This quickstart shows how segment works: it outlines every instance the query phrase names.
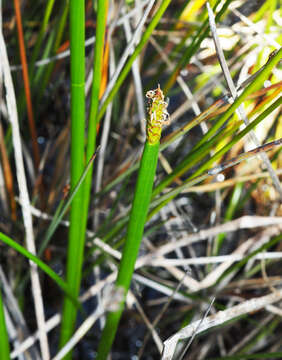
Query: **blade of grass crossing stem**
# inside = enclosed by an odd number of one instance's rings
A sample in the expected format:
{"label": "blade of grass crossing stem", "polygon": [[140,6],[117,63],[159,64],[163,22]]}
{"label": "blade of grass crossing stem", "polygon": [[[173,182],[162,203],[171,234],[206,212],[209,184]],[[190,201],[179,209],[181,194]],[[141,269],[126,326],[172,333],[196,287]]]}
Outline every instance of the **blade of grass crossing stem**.
{"label": "blade of grass crossing stem", "polygon": [[0,335],[1,333],[0,339],[1,359],[4,360],[10,360],[10,351],[8,335],[6,325],[4,311],[4,307],[2,297],[2,291],[0,287]]}
{"label": "blade of grass crossing stem", "polygon": [[[221,134],[213,138],[203,145],[199,152],[195,152],[189,153],[185,160],[185,164],[187,164],[186,170],[196,164],[198,161],[209,153],[212,146],[216,141],[217,138],[221,137],[227,137],[233,134],[235,130],[234,127],[225,133]],[[103,241],[108,242],[112,237],[118,235],[116,234],[122,230],[128,220],[126,215],[122,220],[118,221],[111,229],[103,239]],[[152,195],[152,199],[156,198],[155,197],[155,193],[159,194],[159,187],[164,188],[166,185],[166,183],[170,183],[176,176],[180,174],[179,172],[182,168],[177,166],[175,170],[170,174],[160,183],[153,189]],[[240,124],[236,124],[235,128],[239,128]],[[150,204],[152,205],[154,203],[154,202]],[[160,148],[161,150],[161,145]]]}
{"label": "blade of grass crossing stem", "polygon": [[[154,209],[150,211],[147,217],[147,221],[152,218],[154,214],[158,213],[161,208],[175,197],[179,192],[185,188],[188,188],[207,179],[208,177],[213,176],[226,169],[232,167],[236,165],[242,161],[247,159],[253,157],[260,152],[269,150],[274,148],[274,146],[280,146],[282,143],[282,138],[263,145],[246,153],[241,154],[235,158],[229,160],[205,171],[203,174],[196,177],[190,178],[184,182],[185,184],[167,193],[155,200],[151,201],[151,207]],[[112,226],[111,234],[107,234],[103,239],[103,241],[107,242],[120,231],[126,224],[128,220],[128,216],[125,216],[122,222],[118,223],[113,227]],[[93,251],[94,247],[89,249],[88,255]],[[118,242],[115,245],[116,249],[118,246]],[[119,242],[123,243],[123,238]],[[275,153],[278,154],[279,150]],[[239,135],[242,136],[242,134]]]}
{"label": "blade of grass crossing stem", "polygon": [[[70,61],[71,83],[71,189],[72,191],[83,173],[84,167],[84,145],[85,123],[85,50],[84,46],[85,36],[85,0],[70,0]],[[83,195],[85,187],[81,186],[72,202],[70,214],[69,243],[67,253],[67,268],[66,275],[67,283],[73,296],[77,297],[79,293],[81,278],[81,271],[83,260],[84,241],[85,239],[82,229],[82,220],[83,216],[82,212],[84,201]],[[64,297],[62,320],[60,338],[60,347],[64,346],[72,335],[75,324],[77,314],[77,310],[68,297]],[[64,359],[71,359],[71,352],[69,352]]]}
{"label": "blade of grass crossing stem", "polygon": [[[52,236],[63,218],[63,217],[69,208],[77,192],[82,185],[86,175],[87,174],[92,163],[96,157],[99,147],[98,147],[96,152],[93,154],[86,167],[83,173],[78,182],[74,188],[68,195],[67,199],[63,199],[59,204],[54,215],[50,225],[49,226],[46,232],[37,254],[40,257],[48,244]],[[75,301],[74,304],[76,304]]]}
{"label": "blade of grass crossing stem", "polygon": [[[205,171],[203,174],[202,172],[206,169],[205,163],[200,170],[186,180],[183,184],[159,197],[151,202],[152,209],[148,215],[147,220],[151,219],[154,215],[158,213],[162,207],[163,207],[168,203],[183,190],[188,188],[205,180],[210,176],[213,176],[221,172],[226,169],[236,165],[243,160],[245,160],[248,158],[253,157],[257,154],[262,151],[266,151],[270,150],[274,146],[278,146],[282,144],[282,138],[261,146],[246,153],[239,155],[238,157],[216,166],[215,167]],[[202,173],[200,176],[198,173]],[[230,147],[234,144],[232,143]],[[242,135],[240,132],[240,136]],[[214,154],[217,155],[218,153]]]}
{"label": "blade of grass crossing stem", "polygon": [[193,175],[193,176],[197,176],[203,172],[205,170],[212,164],[217,160],[230,149],[234,145],[241,139],[246,135],[253,129],[268,116],[268,115],[281,106],[282,102],[282,96],[279,98],[266,109],[255,119],[246,127],[241,131],[237,134],[236,134],[232,140],[222,148],[219,150],[196,171]]}
{"label": "blade of grass crossing stem", "polygon": [[[191,152],[191,154],[197,154],[197,149],[201,152],[201,148],[205,147],[208,141],[216,132],[228,119],[235,111],[240,104],[245,100],[245,98],[257,89],[261,83],[267,79],[274,66],[278,63],[282,56],[282,48],[274,54],[268,61],[264,66],[252,83],[250,83],[246,89],[242,93],[227,110],[214,125],[210,129],[197,144]],[[179,174],[174,170],[173,173],[168,175],[157,187],[154,191],[153,194],[154,197],[160,193],[164,188],[164,187],[169,185]],[[187,168],[182,167],[181,164],[178,165],[179,172],[182,173],[189,167],[189,163]],[[183,162],[186,167],[186,159],[184,159]],[[251,130],[253,122],[252,121],[250,128]]]}
{"label": "blade of grass crossing stem", "polygon": [[52,269],[36,256],[31,253],[22,246],[15,241],[13,240],[9,237],[1,232],[0,233],[0,241],[1,241],[12,248],[19,253],[24,256],[28,259],[32,261],[44,272],[52,279],[56,282],[56,283],[62,290],[71,299],[73,303],[77,308],[80,306],[79,303],[76,298],[73,297],[67,285]]}
{"label": "blade of grass crossing stem", "polygon": [[241,124],[240,122],[236,122],[230,129],[225,130],[220,133],[218,133],[213,137],[207,141],[199,148],[197,148],[197,145],[193,148],[181,162],[177,165],[173,171],[169,174],[157,185],[153,191],[153,199],[157,195],[176,178],[180,176],[193,166],[195,165],[209,153],[214,145],[216,144],[219,139],[227,138],[233,135],[240,126]]}
{"label": "blade of grass crossing stem", "polygon": [[[88,130],[87,143],[86,155],[86,159],[88,162],[92,155],[95,150],[96,144],[97,129],[98,121],[97,116],[98,112],[100,88],[103,68],[103,61],[104,45],[106,26],[106,19],[107,15],[108,1],[103,0],[99,0],[98,3],[97,16],[96,37],[94,57],[93,72],[94,75],[93,78],[90,109]],[[91,166],[85,180],[84,191],[84,208],[82,221],[83,231],[85,232],[87,224],[89,202],[91,189],[93,166]]]}
{"label": "blade of grass crossing stem", "polygon": [[[199,154],[193,152],[189,154],[187,158],[185,158],[185,164],[189,164],[189,168],[196,164],[200,157],[201,159],[210,152],[210,149],[219,137],[227,137],[233,134],[235,130],[239,128],[241,122],[239,122],[229,130],[216,136],[203,145]],[[126,224],[128,220],[128,216],[125,216],[114,225],[103,238],[103,242],[108,242],[112,237],[117,235],[122,229]],[[175,170],[164,179],[165,182],[171,182],[174,177],[175,179],[175,173],[179,174],[180,168],[179,170],[178,165]],[[158,191],[160,185],[163,188],[166,184],[162,181],[158,186],[153,189],[152,195],[152,199],[155,197],[154,194],[159,192]],[[137,165],[139,166],[139,162]],[[151,205],[155,203],[153,202]],[[161,151],[161,144],[160,149]]]}
{"label": "blade of grass crossing stem", "polygon": [[[225,97],[218,100],[207,109],[190,121],[185,125],[163,139],[160,145],[160,151],[165,149],[172,143],[178,139],[183,136],[195,126],[200,124],[203,120],[211,119],[213,116],[213,111],[217,109],[225,103]],[[139,159],[136,163],[126,170],[116,178],[105,186],[97,195],[101,195],[107,192],[118,183],[123,180],[131,174],[138,169],[140,160]],[[228,108],[230,105],[228,103]]]}
{"label": "blade of grass crossing stem", "polygon": [[61,201],[57,208],[52,220],[52,221],[47,230],[44,237],[39,249],[38,254],[40,256],[48,244],[52,236],[63,218],[63,217],[69,208],[77,192],[82,185],[85,178],[96,156],[99,149],[99,147],[98,146],[97,150],[92,156],[89,161],[78,182],[68,196],[65,202]]}
{"label": "blade of grass crossing stem", "polygon": [[[162,140],[160,147],[160,151],[165,149],[172,143],[178,139],[183,136],[195,126],[199,124],[203,121],[209,120],[216,116],[221,114],[227,110],[232,104],[226,104],[228,98],[227,96],[223,96],[208,108],[185,125],[164,138]],[[117,184],[123,180],[131,174],[138,169],[140,160],[139,159],[136,163],[123,172],[113,180],[110,182],[98,193],[96,195],[100,196],[107,192]],[[279,87],[276,92],[267,97],[264,103],[266,104],[276,97],[281,91],[279,84],[274,84],[267,88],[259,90],[248,97],[253,97],[254,95],[259,96],[257,93],[263,94],[272,88]],[[245,83],[244,81],[240,86],[240,90],[249,84],[249,82],[244,86],[241,85]],[[251,114],[255,114],[254,110]],[[260,105],[263,103],[261,101]],[[258,106],[255,108],[258,109]],[[220,112],[217,114],[216,112]]]}
{"label": "blade of grass crossing stem", "polygon": [[271,56],[267,62],[258,73],[256,77],[245,89],[241,94],[227,110],[216,124],[216,125],[211,128],[203,137],[196,147],[199,147],[223,125],[233,113],[242,103],[246,98],[250,94],[258,89],[261,84],[266,80],[275,66],[280,60],[282,56],[282,47]]}
{"label": "blade of grass crossing stem", "polygon": [[[172,199],[179,194],[182,190],[187,188],[199,182],[198,180],[202,176],[206,176],[202,173],[212,164],[217,160],[224,154],[235,144],[264,119],[273,111],[277,108],[282,104],[282,97],[278,99],[244,129],[235,136],[232,140],[216,153],[208,160],[198,169],[194,173],[192,176],[188,177],[183,184],[172,190],[166,193],[153,201],[151,205],[156,206],[159,210],[159,204],[163,203],[163,206]],[[156,213],[153,209],[152,214]]]}
{"label": "blade of grass crossing stem", "polygon": [[147,126],[147,138],[141,160],[135,192],[134,198],[131,210],[126,238],[116,283],[116,288],[122,288],[124,292],[124,298],[118,311],[113,312],[109,312],[99,345],[97,360],[106,360],[115,336],[124,305],[124,301],[129,288],[134,268],[143,234],[151,198],[152,190],[157,164],[159,148],[159,144],[162,127],[166,122],[168,116],[167,109],[167,104],[164,100],[164,96],[159,86],[158,88],[147,92],[146,96],[150,101],[148,113]]}
{"label": "blade of grass crossing stem", "polygon": [[[262,121],[273,111],[281,105],[282,97],[279,98],[244,129],[240,132],[226,145],[215,154],[206,162],[191,176],[186,180],[184,184],[152,201],[151,206],[155,208],[149,214],[148,218],[151,218],[155,214],[166,204],[170,201],[185,188],[187,188],[201,181],[199,175],[224,154],[252,129]],[[212,146],[219,137],[223,138],[228,137],[234,134],[236,130],[240,126],[241,122],[237,122],[231,129],[224,132],[220,132],[204,144],[200,149],[192,151],[185,160],[185,170],[194,165],[209,152]],[[182,166],[178,167],[172,172],[174,173],[168,175],[153,191],[152,195],[152,199],[169,183],[178,175],[182,173]],[[126,216],[121,223],[121,221],[113,227],[103,239],[106,242],[113,236],[117,234],[127,222]],[[204,174],[202,180],[204,180],[205,176]]]}

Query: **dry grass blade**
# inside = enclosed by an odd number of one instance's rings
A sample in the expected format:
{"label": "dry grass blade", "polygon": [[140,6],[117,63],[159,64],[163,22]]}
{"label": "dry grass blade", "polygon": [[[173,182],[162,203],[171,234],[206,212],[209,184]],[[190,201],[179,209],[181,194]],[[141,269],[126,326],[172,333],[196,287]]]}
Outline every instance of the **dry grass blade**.
{"label": "dry grass blade", "polygon": [[[207,7],[209,15],[210,26],[216,49],[218,58],[225,78],[230,91],[234,101],[237,96],[237,92],[231,76],[229,69],[225,60],[224,54],[217,34],[215,22],[214,15],[210,6],[207,2]],[[274,170],[268,158],[265,153],[261,153],[261,157],[265,165],[269,172],[274,185],[276,190],[279,194],[281,200],[282,202],[282,188],[279,179]],[[244,122],[246,126],[250,124],[246,114],[242,103],[238,108],[238,113],[240,117]],[[261,145],[253,130],[250,131],[250,136],[256,147]]]}
{"label": "dry grass blade", "polygon": [[[2,71],[4,75],[4,82],[6,89],[7,106],[9,114],[9,118],[12,128],[12,135],[14,152],[17,174],[17,181],[19,189],[22,206],[23,222],[24,222],[26,239],[27,245],[27,249],[34,254],[36,254],[36,250],[34,240],[32,217],[30,210],[30,203],[27,184],[24,167],[20,134],[18,121],[16,101],[11,75],[10,73],[8,59],[2,31],[0,29],[0,51],[2,55]],[[30,266],[32,286],[33,297],[40,336],[40,342],[42,358],[46,360],[50,359],[48,341],[45,329],[45,323],[44,308],[40,282],[37,267],[30,261]]]}
{"label": "dry grass blade", "polygon": [[203,320],[199,320],[185,327],[164,342],[164,350],[162,356],[162,360],[171,360],[175,351],[176,346],[178,341],[184,339],[191,337],[194,333],[198,334],[215,326],[218,326],[230,320],[245,314],[255,312],[260,310],[266,306],[277,302],[282,299],[282,290],[259,298],[254,298],[248,301],[242,303],[226,310],[218,312],[208,317]]}

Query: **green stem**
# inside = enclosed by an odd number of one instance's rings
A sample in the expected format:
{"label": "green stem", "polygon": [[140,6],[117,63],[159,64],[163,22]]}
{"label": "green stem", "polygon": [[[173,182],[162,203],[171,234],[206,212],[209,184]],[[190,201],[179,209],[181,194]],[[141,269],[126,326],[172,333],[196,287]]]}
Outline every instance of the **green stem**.
{"label": "green stem", "polygon": [[[89,117],[88,128],[87,144],[86,155],[86,161],[88,162],[92,155],[94,151],[96,146],[97,126],[99,122],[97,118],[99,102],[99,97],[102,74],[103,66],[103,60],[104,44],[106,25],[106,20],[108,4],[108,1],[104,0],[98,0],[97,18],[96,37],[94,57],[93,72],[94,76],[92,86],[91,101]],[[91,166],[85,180],[84,191],[84,206],[82,226],[85,233],[87,222],[88,212],[90,197],[92,178],[93,166]]]}
{"label": "green stem", "polygon": [[[130,216],[126,239],[117,279],[116,286],[124,288],[124,297],[126,297],[130,284],[134,268],[142,238],[148,210],[151,198],[153,184],[158,158],[159,143],[152,145],[146,142],[143,153],[140,165],[134,199]],[[118,311],[109,313],[107,317],[106,325],[103,331],[100,343],[99,343],[97,360],[106,360],[115,336],[120,318],[122,314],[124,306],[124,301],[123,301]]]}
{"label": "green stem", "polygon": [[143,234],[152,194],[153,184],[157,165],[160,140],[162,126],[166,121],[168,114],[166,110],[167,104],[164,100],[164,96],[159,86],[157,89],[147,92],[146,97],[149,98],[150,103],[148,111],[147,128],[147,138],[141,160],[135,192],[134,198],[131,210],[125,243],[123,251],[116,283],[116,288],[122,288],[124,296],[118,311],[109,312],[106,323],[98,349],[97,360],[106,360],[114,339],[118,326],[119,321],[123,311],[125,299],[129,288]]}
{"label": "green stem", "polygon": [[10,360],[10,353],[9,340],[6,326],[4,312],[4,307],[2,299],[2,293],[0,288],[0,335],[1,333],[0,340],[1,360]]}
{"label": "green stem", "polygon": [[[85,17],[84,0],[70,0],[70,39],[71,61],[71,191],[78,182],[84,170],[84,142],[85,120],[85,97],[84,93],[85,71],[85,51],[84,47],[85,35]],[[81,211],[84,202],[83,193],[83,186],[81,186],[73,200],[70,213],[70,218],[69,241],[67,257],[67,282],[73,296],[77,297],[79,293],[81,278],[81,270],[83,261],[84,241],[84,234],[82,230],[82,216]],[[77,310],[67,296],[64,299],[60,340],[60,348],[69,340],[72,335],[76,320]],[[64,358],[65,359],[71,359],[71,352]]]}

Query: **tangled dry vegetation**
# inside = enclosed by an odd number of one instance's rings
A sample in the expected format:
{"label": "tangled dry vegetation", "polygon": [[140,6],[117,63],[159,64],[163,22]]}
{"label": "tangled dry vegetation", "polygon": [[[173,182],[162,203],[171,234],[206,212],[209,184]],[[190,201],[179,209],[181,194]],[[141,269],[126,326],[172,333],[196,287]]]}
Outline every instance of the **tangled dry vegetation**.
{"label": "tangled dry vegetation", "polygon": [[[70,38],[68,1],[21,1],[21,14],[17,0],[13,5],[7,1],[2,2],[2,25],[0,37],[0,260],[0,328],[10,339],[4,356],[5,336],[0,341],[0,359],[60,359],[73,347],[73,353],[64,359],[95,359],[108,312],[115,311],[123,295],[113,289],[124,247],[140,159],[146,137],[145,118],[156,120],[154,97],[161,88],[166,96],[161,99],[161,117],[166,122],[159,147],[157,171],[140,176],[147,193],[146,176],[155,178],[148,209],[137,204],[139,213],[144,212],[145,229],[135,217],[142,239],[141,247],[131,251],[139,253],[123,313],[111,351],[112,359],[282,359],[281,329],[282,193],[281,47],[281,11],[278,1],[211,1],[209,15],[206,1],[165,0],[105,1],[108,6],[101,13],[102,1],[85,2],[85,84],[80,93],[85,102],[74,110],[74,75],[84,64],[78,61],[70,74]],[[71,339],[60,331],[61,318],[68,313],[75,322],[76,312],[68,312],[66,302],[76,307],[78,292],[81,305],[74,330],[70,324]],[[86,197],[89,176],[89,208],[83,202],[69,236],[69,226],[74,220],[71,210],[81,193]],[[84,239],[83,223],[87,224],[86,236],[78,249],[68,247],[71,236]],[[74,128],[74,117],[86,117],[86,126]],[[80,157],[80,175],[74,180],[70,176]],[[99,36],[99,23],[103,15],[107,25]],[[82,279],[70,280],[71,267]],[[74,158],[75,147],[82,146],[81,154]],[[75,133],[82,135],[82,144],[75,141]],[[98,359],[106,358],[100,344]],[[164,13],[157,19],[161,6]],[[142,185],[137,195],[142,197]]]}

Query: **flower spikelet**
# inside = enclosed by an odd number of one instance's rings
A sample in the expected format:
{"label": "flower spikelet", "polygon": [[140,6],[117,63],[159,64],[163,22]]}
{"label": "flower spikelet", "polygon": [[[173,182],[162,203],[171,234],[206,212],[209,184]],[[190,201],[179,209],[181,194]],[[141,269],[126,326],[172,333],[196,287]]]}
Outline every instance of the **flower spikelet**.
{"label": "flower spikelet", "polygon": [[167,112],[168,103],[164,100],[164,96],[159,84],[157,89],[148,91],[145,96],[149,99],[148,104],[147,112],[148,110],[147,125],[146,131],[147,135],[147,139],[150,144],[155,144],[159,142],[161,135],[161,131],[163,126],[169,124],[170,120],[168,110]]}

